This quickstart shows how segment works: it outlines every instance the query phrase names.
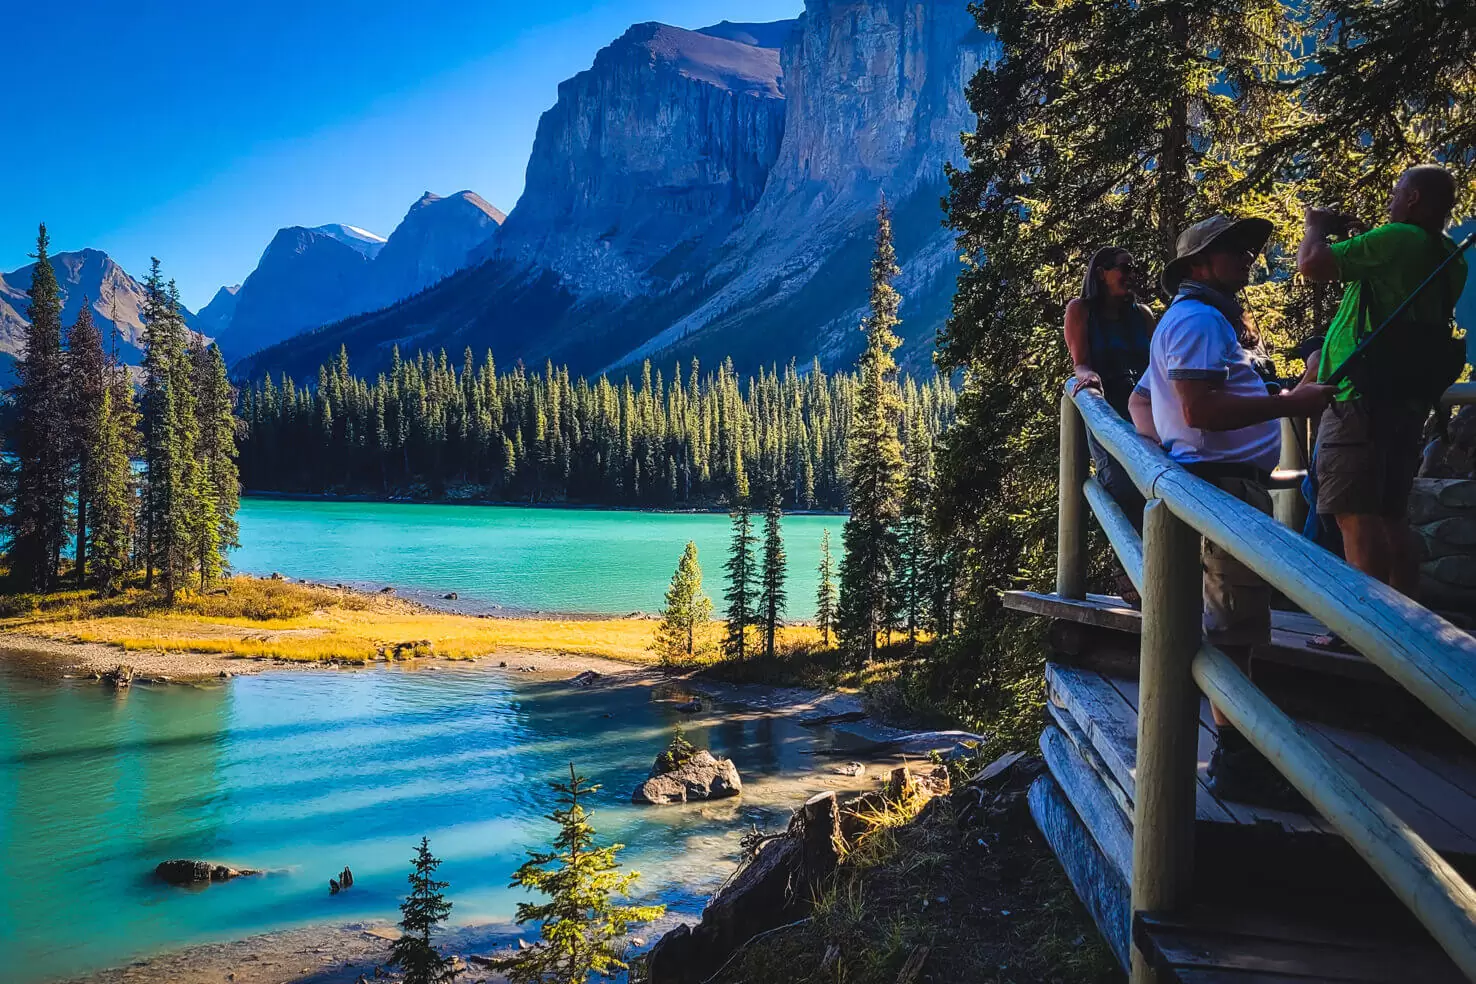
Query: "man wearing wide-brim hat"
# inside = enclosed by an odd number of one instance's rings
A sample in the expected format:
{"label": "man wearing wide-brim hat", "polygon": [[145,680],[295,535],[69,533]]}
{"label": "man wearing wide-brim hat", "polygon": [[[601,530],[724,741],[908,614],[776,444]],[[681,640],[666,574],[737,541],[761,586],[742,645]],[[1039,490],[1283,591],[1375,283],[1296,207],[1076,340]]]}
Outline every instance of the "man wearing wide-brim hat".
{"label": "man wearing wide-brim hat", "polygon": [[[1133,397],[1134,421],[1144,433],[1158,441],[1171,458],[1190,471],[1269,515],[1273,510],[1267,483],[1280,455],[1280,418],[1318,413],[1331,399],[1331,388],[1305,380],[1292,390],[1271,395],[1254,362],[1254,335],[1237,295],[1249,282],[1253,266],[1270,237],[1273,225],[1264,219],[1215,216],[1187,228],[1178,238],[1176,255],[1163,271],[1162,287],[1174,298],[1152,337],[1149,368]],[[1241,563],[1210,541],[1202,542],[1204,626],[1207,637],[1246,667],[1251,645],[1270,643],[1270,588]],[[1219,794],[1234,800],[1290,806],[1295,793],[1216,709],[1218,744],[1210,762],[1211,782]]]}

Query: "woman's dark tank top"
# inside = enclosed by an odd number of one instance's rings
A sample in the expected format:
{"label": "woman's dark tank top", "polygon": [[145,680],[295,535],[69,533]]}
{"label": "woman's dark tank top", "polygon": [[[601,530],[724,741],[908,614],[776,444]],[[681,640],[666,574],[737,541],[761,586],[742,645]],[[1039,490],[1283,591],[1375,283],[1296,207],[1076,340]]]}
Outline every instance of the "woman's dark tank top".
{"label": "woman's dark tank top", "polygon": [[1147,320],[1136,303],[1121,311],[1116,319],[1109,320],[1104,317],[1096,304],[1089,306],[1088,340],[1092,367],[1102,380],[1106,398],[1119,414],[1126,418],[1128,401],[1133,389],[1146,370],[1149,361],[1150,341]]}

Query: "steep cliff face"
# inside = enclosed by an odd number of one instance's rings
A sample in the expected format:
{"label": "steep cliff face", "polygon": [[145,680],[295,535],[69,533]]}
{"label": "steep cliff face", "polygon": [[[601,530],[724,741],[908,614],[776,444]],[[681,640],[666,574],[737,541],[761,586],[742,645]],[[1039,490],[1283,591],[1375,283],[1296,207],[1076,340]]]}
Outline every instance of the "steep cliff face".
{"label": "steep cliff face", "polygon": [[633,297],[666,287],[673,276],[655,267],[678,247],[699,244],[712,235],[724,236],[761,196],[784,132],[784,97],[778,50],[657,24],[639,24],[597,55],[593,67],[560,85],[558,101],[541,119],[528,168],[526,191],[500,235],[496,256],[513,264],[553,271],[576,293]]}
{"label": "steep cliff face", "polygon": [[959,135],[973,126],[964,91],[988,52],[963,0],[809,0],[800,21],[769,25],[723,23],[696,33],[654,24],[639,25],[598,54],[592,68],[561,85],[557,104],[542,119],[530,162],[526,191],[479,264],[404,302],[273,349],[240,368],[247,374],[284,370],[307,378],[343,344],[365,372],[381,367],[390,348],[492,348],[501,360],[566,362],[579,373],[696,356],[708,364],[730,354],[741,367],[820,356],[827,365],[848,364],[861,344],[857,327],[866,306],[875,209],[883,193],[891,199],[902,277],[905,359],[918,369],[927,366],[934,336],[949,310],[956,268],[951,235],[941,225],[945,161],[959,155]]}
{"label": "steep cliff face", "polygon": [[898,284],[904,295],[906,354],[914,364],[923,364],[946,311],[954,274],[951,235],[940,227],[945,162],[961,157],[960,134],[974,125],[965,89],[987,55],[987,39],[978,31],[964,0],[807,0],[806,11],[783,54],[788,109],[784,142],[762,196],[708,277],[721,288],[670,327],[621,358],[626,361],[668,351],[712,351],[726,336],[775,345],[801,327],[813,351],[829,362],[845,362],[860,343],[854,333],[866,303],[866,264],[875,208],[884,193],[892,202],[902,275]]}

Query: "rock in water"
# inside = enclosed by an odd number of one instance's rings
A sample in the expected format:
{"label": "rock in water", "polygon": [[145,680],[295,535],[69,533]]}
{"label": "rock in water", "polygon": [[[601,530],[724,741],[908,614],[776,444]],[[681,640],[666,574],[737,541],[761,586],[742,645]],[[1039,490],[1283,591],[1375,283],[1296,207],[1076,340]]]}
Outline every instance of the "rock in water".
{"label": "rock in water", "polygon": [[228,881],[238,877],[257,875],[262,872],[255,869],[235,869],[225,865],[193,860],[180,859],[162,862],[156,866],[155,876],[169,884],[182,885],[203,884]]}
{"label": "rock in water", "polygon": [[346,889],[352,886],[354,882],[353,876],[350,868],[346,865],[340,877],[341,888]]}
{"label": "rock in water", "polygon": [[601,678],[601,674],[591,670],[587,670],[572,678],[570,682],[573,686],[585,687],[589,686]]}
{"label": "rock in water", "polygon": [[330,895],[335,895],[340,893],[342,887],[336,878],[330,878],[329,883]]}
{"label": "rock in water", "polygon": [[650,777],[633,792],[632,803],[660,805],[733,797],[741,794],[742,784],[738,771],[731,760],[714,758],[708,750],[699,750],[675,770]]}

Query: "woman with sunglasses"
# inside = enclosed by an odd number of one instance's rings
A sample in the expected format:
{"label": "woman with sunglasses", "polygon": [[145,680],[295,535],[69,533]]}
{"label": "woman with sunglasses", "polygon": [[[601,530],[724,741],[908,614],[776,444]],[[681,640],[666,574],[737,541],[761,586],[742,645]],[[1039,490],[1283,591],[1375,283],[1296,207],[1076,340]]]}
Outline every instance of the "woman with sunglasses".
{"label": "woman with sunglasses", "polygon": [[[1121,417],[1130,419],[1128,405],[1134,387],[1147,369],[1154,318],[1150,310],[1138,300],[1136,289],[1141,272],[1131,253],[1119,247],[1106,247],[1095,252],[1087,267],[1080,296],[1066,306],[1064,330],[1066,343],[1074,365],[1075,382],[1073,394],[1085,388],[1098,390]],[[1088,434],[1097,478],[1136,527],[1140,529],[1145,501],[1118,463]],[[1115,581],[1120,595],[1131,605],[1141,603],[1129,577],[1119,568]]]}

